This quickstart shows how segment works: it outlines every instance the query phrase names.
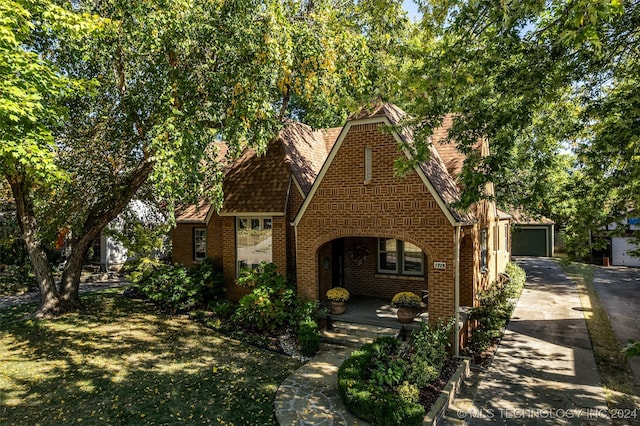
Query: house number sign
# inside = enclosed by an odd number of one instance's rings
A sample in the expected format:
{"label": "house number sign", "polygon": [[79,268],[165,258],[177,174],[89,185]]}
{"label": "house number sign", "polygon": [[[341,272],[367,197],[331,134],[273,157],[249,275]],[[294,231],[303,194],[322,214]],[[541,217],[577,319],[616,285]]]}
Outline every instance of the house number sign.
{"label": "house number sign", "polygon": [[446,269],[446,262],[434,262],[434,269]]}

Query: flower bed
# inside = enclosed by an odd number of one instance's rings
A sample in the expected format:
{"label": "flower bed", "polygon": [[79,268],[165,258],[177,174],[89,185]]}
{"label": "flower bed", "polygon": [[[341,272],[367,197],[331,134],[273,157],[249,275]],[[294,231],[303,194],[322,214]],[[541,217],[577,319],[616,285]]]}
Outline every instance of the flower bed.
{"label": "flower bed", "polygon": [[358,418],[380,425],[420,425],[430,407],[456,368],[457,364],[447,361],[447,349],[452,322],[447,325],[441,324],[433,330],[425,323],[420,330],[414,332],[410,344],[402,344],[394,338],[382,338],[362,347],[341,365],[338,374],[338,389],[347,409]]}

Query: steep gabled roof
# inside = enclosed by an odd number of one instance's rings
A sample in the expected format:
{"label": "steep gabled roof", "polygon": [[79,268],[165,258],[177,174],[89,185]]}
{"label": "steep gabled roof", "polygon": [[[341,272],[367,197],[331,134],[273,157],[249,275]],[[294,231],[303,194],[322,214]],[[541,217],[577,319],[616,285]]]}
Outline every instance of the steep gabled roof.
{"label": "steep gabled roof", "polygon": [[290,177],[289,162],[281,143],[277,140],[270,142],[264,155],[258,155],[254,149],[245,149],[240,157],[226,168],[223,186],[224,196],[224,203],[220,215],[231,215],[239,213],[261,213],[284,214]]}
{"label": "steep gabled roof", "polygon": [[278,139],[283,145],[292,173],[306,196],[314,182],[323,164],[327,157],[329,149],[326,146],[332,146],[337,136],[333,137],[333,128],[330,134],[320,130],[315,131],[309,126],[301,123],[291,122],[279,134]]}
{"label": "steep gabled roof", "polygon": [[[460,200],[460,190],[439,152],[439,148],[446,146],[440,143],[445,137],[452,123],[451,116],[446,116],[442,127],[435,130],[432,142],[429,147],[430,153],[430,159],[419,164],[420,169],[431,184],[440,199],[444,202],[456,221],[465,222],[475,220],[471,214],[458,211],[450,207],[452,204]],[[408,114],[394,104],[387,103],[376,106],[372,111],[362,111],[351,116],[349,120],[361,120],[379,117],[386,117],[392,126],[402,126],[403,121],[408,118]],[[413,128],[404,126],[398,128],[397,133],[406,145],[413,145],[415,141]],[[451,149],[445,151],[449,156],[451,160],[459,158]],[[409,152],[405,153],[410,156]]]}
{"label": "steep gabled roof", "polygon": [[[415,143],[412,127],[400,126],[408,115],[392,103],[376,104],[372,109],[363,109],[351,115],[336,141],[294,221],[295,226],[300,221],[315,191],[331,163],[350,128],[357,123],[373,123],[380,122],[396,128],[391,133],[396,137],[398,142],[402,142],[407,145],[411,145]],[[416,170],[421,177],[440,206],[447,215],[452,223],[467,223],[475,220],[472,214],[457,211],[450,206],[460,199],[460,192],[454,180],[450,174],[434,145],[430,143],[430,159],[416,166]],[[405,151],[406,156],[411,157],[410,152]]]}

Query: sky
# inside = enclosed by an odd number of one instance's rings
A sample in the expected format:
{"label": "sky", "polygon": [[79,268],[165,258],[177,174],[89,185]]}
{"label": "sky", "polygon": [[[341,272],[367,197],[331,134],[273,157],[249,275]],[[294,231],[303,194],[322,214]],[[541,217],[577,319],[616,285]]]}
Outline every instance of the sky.
{"label": "sky", "polygon": [[404,9],[407,11],[410,18],[415,21],[418,15],[418,7],[416,3],[412,0],[404,0],[403,3]]}

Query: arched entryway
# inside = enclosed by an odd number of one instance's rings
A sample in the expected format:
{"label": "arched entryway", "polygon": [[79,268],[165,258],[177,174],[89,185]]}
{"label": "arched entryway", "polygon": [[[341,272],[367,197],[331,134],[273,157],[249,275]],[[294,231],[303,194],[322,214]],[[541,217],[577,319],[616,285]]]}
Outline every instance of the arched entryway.
{"label": "arched entryway", "polygon": [[324,302],[327,289],[338,286],[347,288],[351,294],[390,300],[399,291],[411,291],[421,296],[428,291],[428,255],[414,242],[391,236],[346,236],[331,240],[321,245],[317,251],[318,273],[318,299]]}

